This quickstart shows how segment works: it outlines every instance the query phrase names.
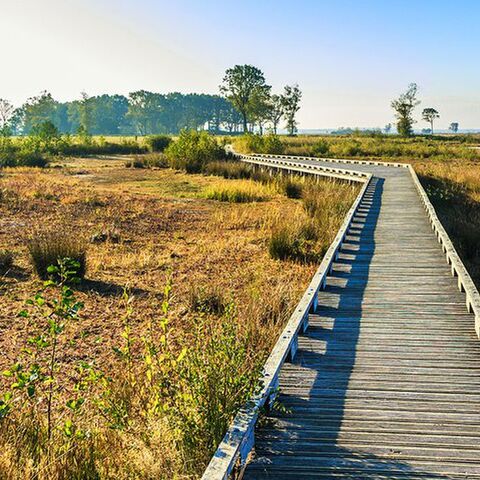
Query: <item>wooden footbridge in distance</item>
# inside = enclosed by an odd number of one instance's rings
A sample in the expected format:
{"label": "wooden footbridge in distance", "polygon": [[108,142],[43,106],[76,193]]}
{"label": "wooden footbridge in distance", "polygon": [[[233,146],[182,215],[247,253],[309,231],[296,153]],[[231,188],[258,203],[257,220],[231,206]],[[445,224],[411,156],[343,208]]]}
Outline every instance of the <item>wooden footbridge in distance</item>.
{"label": "wooden footbridge in distance", "polygon": [[[362,182],[363,186],[330,248],[265,364],[262,391],[238,413],[203,476],[203,480],[249,479],[480,479],[480,344],[477,337],[480,330],[480,296],[437,216],[412,167],[408,165],[265,155],[240,156],[243,161],[278,170],[331,177]],[[270,409],[275,398],[282,405],[281,409]]]}

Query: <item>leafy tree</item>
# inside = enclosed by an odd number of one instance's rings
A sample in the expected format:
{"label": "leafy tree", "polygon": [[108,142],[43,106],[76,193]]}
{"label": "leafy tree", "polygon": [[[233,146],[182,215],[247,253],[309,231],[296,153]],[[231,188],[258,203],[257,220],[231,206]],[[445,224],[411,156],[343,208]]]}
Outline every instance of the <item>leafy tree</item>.
{"label": "leafy tree", "polygon": [[453,133],[457,133],[459,128],[459,123],[457,122],[452,122],[449,127],[449,130],[453,132]]}
{"label": "leafy tree", "polygon": [[230,133],[234,132],[238,132],[243,120],[241,114],[236,110],[230,102],[229,107],[226,113],[224,120],[227,129]]}
{"label": "leafy tree", "polygon": [[132,121],[137,131],[141,135],[145,135],[153,133],[156,131],[155,126],[157,122],[158,115],[162,112],[162,106],[160,100],[162,96],[161,95],[143,90],[129,93],[129,105],[127,115]]}
{"label": "leafy tree", "polygon": [[15,110],[13,106],[8,100],[2,99],[0,97],[0,130],[6,129],[9,125],[9,123],[13,115]]}
{"label": "leafy tree", "polygon": [[434,132],[434,120],[440,117],[440,116],[437,110],[433,108],[425,108],[422,113],[422,119],[430,123],[430,129],[432,135]]}
{"label": "leafy tree", "polygon": [[56,153],[58,145],[61,140],[61,135],[57,127],[49,120],[36,124],[31,130],[29,140],[34,149],[41,152]]}
{"label": "leafy tree", "polygon": [[391,131],[392,127],[391,123],[389,123],[385,125],[384,130],[385,134],[389,134]]}
{"label": "leafy tree", "polygon": [[286,127],[289,132],[289,135],[294,135],[297,130],[297,122],[295,118],[296,114],[300,108],[300,102],[302,95],[302,93],[297,84],[290,86],[285,86],[283,95],[282,96],[282,101],[284,110],[284,114],[287,123]]}
{"label": "leafy tree", "polygon": [[262,90],[258,90],[254,92],[251,104],[251,112],[252,130],[256,124],[259,127],[260,135],[263,135],[263,131],[265,123],[269,121],[270,113],[270,97],[267,91]]}
{"label": "leafy tree", "polygon": [[28,134],[37,125],[49,121],[58,127],[59,121],[59,115],[58,102],[54,100],[51,94],[47,91],[43,91],[38,96],[29,98],[21,108],[19,112],[22,120],[23,132]]}
{"label": "leafy tree", "polygon": [[248,132],[248,122],[255,110],[258,99],[266,96],[269,94],[271,87],[267,85],[263,72],[259,69],[251,65],[235,65],[233,68],[227,69],[220,89],[221,93],[225,96],[240,113],[243,121],[243,128],[244,132]]}
{"label": "leafy tree", "polygon": [[284,109],[283,100],[281,95],[275,94],[271,95],[269,104],[270,106],[268,114],[268,118],[272,125],[273,131],[276,136],[278,127],[278,126],[284,113]]}
{"label": "leafy tree", "polygon": [[91,133],[94,120],[94,100],[85,92],[81,92],[81,100],[79,103],[79,113],[80,125],[83,131],[87,133]]}
{"label": "leafy tree", "polygon": [[398,99],[393,100],[391,103],[392,108],[396,111],[395,115],[397,119],[397,130],[400,135],[405,136],[411,136],[413,133],[413,124],[415,121],[413,118],[413,111],[420,102],[417,98],[418,87],[415,83],[411,83],[408,87],[406,92],[400,95]]}

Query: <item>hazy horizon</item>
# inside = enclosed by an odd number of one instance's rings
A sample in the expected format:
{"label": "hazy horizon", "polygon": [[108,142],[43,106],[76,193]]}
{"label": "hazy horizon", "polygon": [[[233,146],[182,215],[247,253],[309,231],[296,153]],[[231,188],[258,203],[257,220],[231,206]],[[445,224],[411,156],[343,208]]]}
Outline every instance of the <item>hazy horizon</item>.
{"label": "hazy horizon", "polygon": [[416,112],[416,130],[429,127],[419,119],[422,107],[435,107],[440,113],[436,129],[446,129],[451,122],[458,121],[462,130],[480,128],[480,91],[478,84],[480,66],[474,61],[479,44],[476,23],[480,9],[480,5],[472,0],[454,3],[445,1],[407,2],[353,1],[331,2],[304,0],[292,4],[283,1],[243,2],[241,7],[216,1],[197,3],[192,0],[180,0],[173,4],[161,1],[65,0],[20,0],[14,3],[2,0],[1,35],[5,49],[3,62],[8,68],[0,80],[0,98],[10,99],[16,106],[43,90],[48,90],[57,100],[64,101],[79,98],[82,90],[93,96],[104,93],[125,95],[136,90],[217,93],[225,70],[235,64],[253,64],[262,69],[274,92],[280,92],[285,84],[298,83],[303,91],[302,107],[298,115],[300,129],[328,129],[341,127],[381,127],[395,120],[389,103],[412,82],[418,83],[421,103]]}

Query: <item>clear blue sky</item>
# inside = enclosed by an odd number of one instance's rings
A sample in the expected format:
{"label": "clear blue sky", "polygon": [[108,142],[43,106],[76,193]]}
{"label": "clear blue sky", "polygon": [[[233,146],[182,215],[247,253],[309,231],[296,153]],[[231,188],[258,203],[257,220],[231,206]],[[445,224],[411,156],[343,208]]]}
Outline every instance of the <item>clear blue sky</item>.
{"label": "clear blue sky", "polygon": [[[299,118],[301,128],[323,128],[345,126],[381,126],[393,120],[389,102],[411,82],[417,82],[420,88],[421,107],[436,107],[442,115],[437,126],[446,128],[451,121],[459,121],[461,128],[480,128],[480,64],[478,55],[480,47],[480,0],[398,0],[394,1],[366,0],[315,1],[253,0],[232,1],[200,0],[0,0],[0,36],[2,47],[2,72],[0,76],[0,96],[19,104],[27,97],[47,88],[59,100],[77,98],[82,90],[91,95],[102,93],[127,93],[131,90],[216,92],[225,69],[235,64],[250,63],[260,67],[275,90],[280,91],[284,84],[297,82],[305,93]],[[417,128],[428,126],[419,121]]]}

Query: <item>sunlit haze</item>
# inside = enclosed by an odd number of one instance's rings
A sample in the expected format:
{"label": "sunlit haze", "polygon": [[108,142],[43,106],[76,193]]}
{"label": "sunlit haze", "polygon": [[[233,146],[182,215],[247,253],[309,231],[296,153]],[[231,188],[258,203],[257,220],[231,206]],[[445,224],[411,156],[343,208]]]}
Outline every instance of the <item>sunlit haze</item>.
{"label": "sunlit haze", "polygon": [[[79,98],[81,90],[93,95],[104,93],[127,93],[138,90],[217,93],[225,69],[236,64],[252,64],[262,69],[274,91],[281,91],[284,84],[298,83],[304,93],[299,117],[299,129],[347,127],[381,127],[394,119],[389,102],[412,82],[418,83],[421,107],[435,107],[440,113],[438,128],[447,128],[451,121],[459,121],[461,129],[480,128],[480,65],[478,61],[480,2],[472,1],[325,1],[301,0],[296,2],[247,0],[241,2],[179,0],[175,1],[147,0],[1,0],[0,29],[2,49],[2,73],[0,77],[0,96],[20,105],[26,98],[48,89],[56,99],[63,101]],[[420,107],[416,115],[418,128],[429,126],[420,121]]]}

